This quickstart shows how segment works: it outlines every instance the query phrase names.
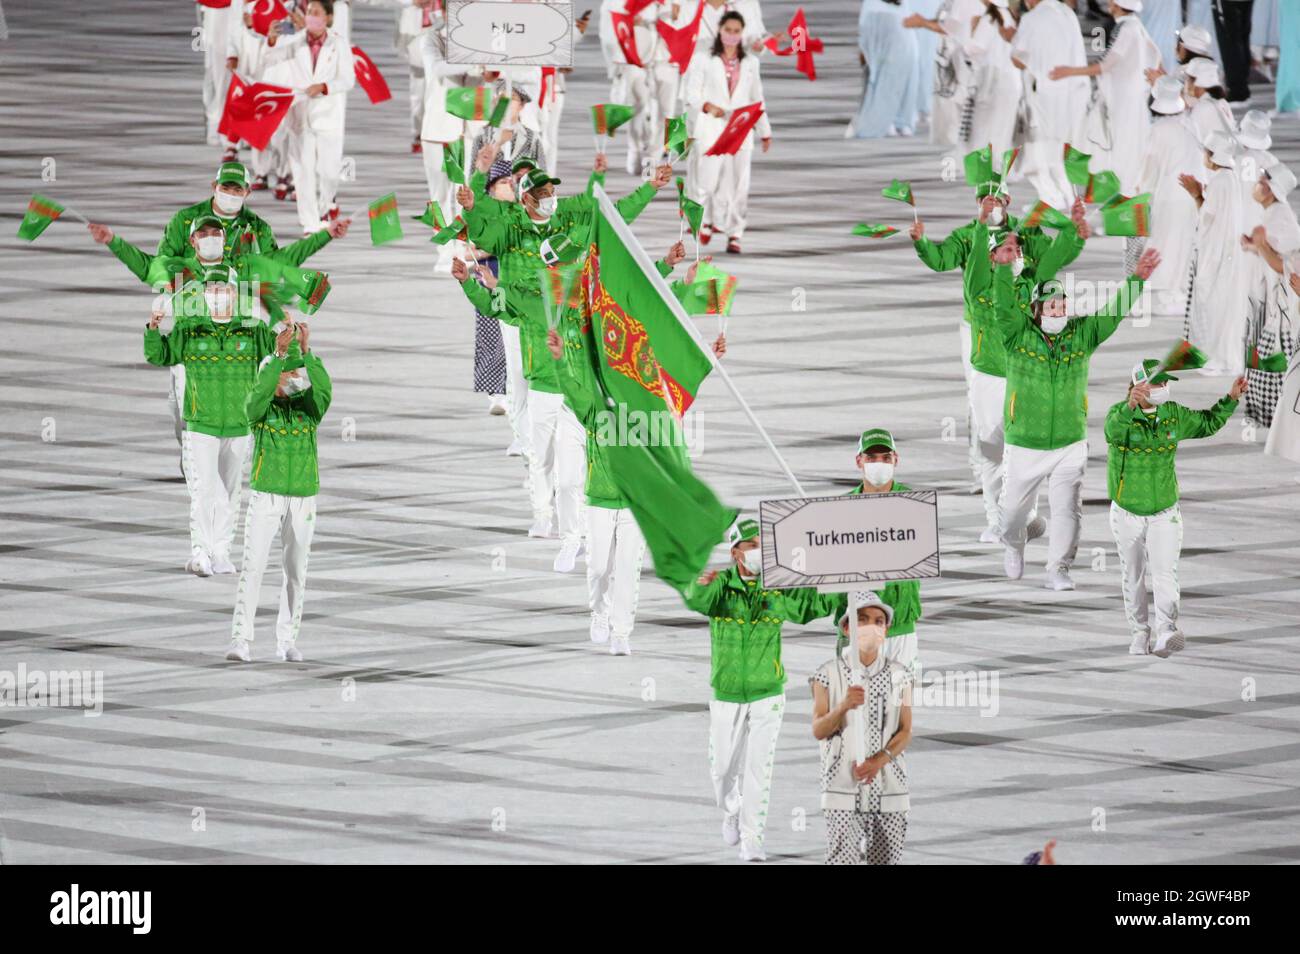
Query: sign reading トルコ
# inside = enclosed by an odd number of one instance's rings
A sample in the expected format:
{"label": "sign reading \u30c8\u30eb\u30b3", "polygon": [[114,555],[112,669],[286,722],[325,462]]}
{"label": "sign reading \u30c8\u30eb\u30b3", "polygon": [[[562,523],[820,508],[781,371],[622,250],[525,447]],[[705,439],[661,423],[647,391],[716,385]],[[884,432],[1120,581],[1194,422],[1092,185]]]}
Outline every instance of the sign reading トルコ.
{"label": "sign reading \u30c8\u30eb\u30b3", "polygon": [[893,580],[934,578],[940,575],[936,490],[920,490],[895,493],[767,500],[760,501],[760,535],[763,560],[762,585],[769,588],[816,587],[826,591],[853,590],[868,584]]}
{"label": "sign reading \u30c8\u30eb\u30b3", "polygon": [[570,2],[509,2],[505,0],[447,0],[447,62],[454,64],[479,65],[499,68],[505,66],[535,66],[568,67],[573,66],[573,10]]}

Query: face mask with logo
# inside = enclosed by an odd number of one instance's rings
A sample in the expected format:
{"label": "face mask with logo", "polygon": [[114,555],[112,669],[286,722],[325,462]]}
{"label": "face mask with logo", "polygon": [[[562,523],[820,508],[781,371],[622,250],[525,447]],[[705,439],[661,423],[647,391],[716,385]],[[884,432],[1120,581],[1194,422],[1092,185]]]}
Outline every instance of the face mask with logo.
{"label": "face mask with logo", "polygon": [[892,481],[894,473],[894,464],[890,462],[868,462],[863,466],[864,476],[867,483],[873,486],[885,486]]}
{"label": "face mask with logo", "polygon": [[1065,327],[1068,322],[1068,317],[1064,316],[1051,316],[1043,315],[1041,319],[1041,328],[1043,332],[1049,335],[1054,335],[1060,333]]}
{"label": "face mask with logo", "polygon": [[756,547],[752,549],[744,551],[742,557],[745,568],[752,574],[760,574],[762,567],[762,559],[761,548]]}
{"label": "face mask with logo", "polygon": [[1169,386],[1166,384],[1161,386],[1152,388],[1149,393],[1147,400],[1153,405],[1158,406],[1169,400],[1170,396]]}
{"label": "face mask with logo", "polygon": [[220,261],[224,253],[224,236],[220,235],[199,237],[196,243],[198,256],[202,261],[209,262]]}
{"label": "face mask with logo", "polygon": [[233,215],[239,212],[244,204],[244,196],[230,194],[219,189],[214,192],[213,205],[218,211],[227,215]]}

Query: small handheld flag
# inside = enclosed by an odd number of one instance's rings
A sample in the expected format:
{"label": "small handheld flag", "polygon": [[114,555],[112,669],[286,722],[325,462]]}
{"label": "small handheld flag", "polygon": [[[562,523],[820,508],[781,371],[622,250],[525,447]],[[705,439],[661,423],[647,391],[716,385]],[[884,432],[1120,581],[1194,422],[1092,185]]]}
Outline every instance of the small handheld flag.
{"label": "small handheld flag", "polygon": [[1150,235],[1149,193],[1120,203],[1113,203],[1102,208],[1100,216],[1103,230],[1107,236],[1126,236],[1133,237]]}
{"label": "small handheld flag", "polygon": [[702,224],[704,210],[701,204],[687,197],[685,193],[684,181],[683,177],[677,177],[676,182],[678,193],[679,215],[685,227],[689,228],[692,235],[697,238]]}
{"label": "small handheld flag", "polygon": [[452,221],[444,226],[432,237],[431,241],[440,245],[444,245],[462,234],[466,231],[467,224],[462,215],[458,214]]}
{"label": "small handheld flag", "polygon": [[669,155],[671,161],[675,161],[685,157],[689,149],[690,141],[685,115],[674,117],[666,117],[664,121],[665,126],[664,141],[665,152]]}
{"label": "small handheld flag", "polygon": [[465,183],[464,160],[464,140],[458,140],[443,144],[443,170],[452,182]]}
{"label": "small handheld flag", "polygon": [[992,153],[992,146],[988,145],[967,154],[963,160],[964,172],[967,183],[977,187],[994,180]]}
{"label": "small handheld flag", "polygon": [[1208,355],[1185,339],[1179,341],[1169,352],[1160,363],[1160,368],[1165,371],[1174,372],[1181,370],[1203,368],[1209,361]]}
{"label": "small handheld flag", "polygon": [[1273,354],[1266,357],[1261,357],[1256,346],[1247,350],[1246,361],[1246,367],[1253,370],[1275,373],[1282,373],[1286,371],[1289,364],[1289,358],[1284,351]]}
{"label": "small handheld flag", "polygon": [[882,196],[889,199],[904,202],[910,205],[914,205],[914,198],[910,183],[899,179],[893,179],[890,184],[882,190]]}
{"label": "small handheld flag", "polygon": [[65,211],[65,207],[51,199],[39,194],[34,194],[30,200],[25,214],[19,226],[18,237],[29,242],[33,241],[43,233]]}
{"label": "small handheld flag", "polygon": [[1026,229],[1044,226],[1059,229],[1071,224],[1071,220],[1068,216],[1051,206],[1043,200],[1039,200],[1021,222],[1021,228]]}
{"label": "small handheld flag", "polygon": [[484,85],[474,87],[456,87],[446,90],[445,109],[452,115],[467,121],[487,121],[490,115],[495,115],[495,108],[502,108],[499,102],[494,106],[492,102],[492,90]]}
{"label": "small handheld flag", "polygon": [[1063,158],[1067,178],[1075,187],[1086,187],[1090,177],[1089,166],[1091,155],[1082,152],[1066,142],[1063,148]]}
{"label": "small handheld flag", "polygon": [[861,223],[854,226],[851,231],[853,235],[875,238],[883,238],[897,233],[899,229],[882,224]]}
{"label": "small handheld flag", "polygon": [[594,131],[598,135],[612,137],[615,131],[633,118],[635,111],[633,106],[617,104],[598,104],[591,107],[591,112]]}
{"label": "small handheld flag", "polygon": [[1090,175],[1083,198],[1086,203],[1105,205],[1115,198],[1120,195],[1120,182],[1117,174],[1111,171],[1103,171]]}
{"label": "small handheld flag", "polygon": [[402,238],[402,231],[395,193],[390,193],[370,203],[369,208],[369,222],[372,243],[377,246]]}
{"label": "small handheld flag", "polygon": [[371,58],[359,47],[355,46],[351,48],[353,54],[354,74],[357,82],[364,90],[371,104],[377,104],[392,98],[391,90],[382,74]]}
{"label": "small handheld flag", "polygon": [[824,52],[824,45],[821,39],[810,36],[803,8],[798,8],[785,32],[790,39],[790,47],[781,50],[775,37],[769,37],[763,42],[767,49],[779,56],[796,55],[796,70],[807,76],[810,81],[816,81],[815,61],[813,54]]}
{"label": "small handheld flag", "polygon": [[740,148],[752,130],[764,113],[764,108],[761,101],[735,109],[731,114],[726,125],[712,146],[706,151],[705,155],[712,156],[735,154]]}

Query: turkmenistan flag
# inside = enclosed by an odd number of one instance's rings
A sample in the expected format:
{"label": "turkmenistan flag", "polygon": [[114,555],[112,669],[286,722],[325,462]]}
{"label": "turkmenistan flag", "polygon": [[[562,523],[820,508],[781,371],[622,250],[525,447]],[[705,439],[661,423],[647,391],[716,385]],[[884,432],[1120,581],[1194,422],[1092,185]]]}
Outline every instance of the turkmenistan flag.
{"label": "turkmenistan flag", "polygon": [[273,317],[282,319],[284,306],[296,306],[306,315],[314,314],[319,310],[331,288],[328,275],[324,272],[300,268],[262,255],[243,256],[239,263],[239,278],[244,281],[257,282],[261,300]]}
{"label": "turkmenistan flag", "polygon": [[699,314],[730,315],[738,279],[734,276],[726,274],[709,262],[702,262],[697,266],[694,282],[674,287],[674,291],[687,314],[694,315]]}
{"label": "turkmenistan flag", "polygon": [[391,193],[370,203],[369,208],[369,222],[372,243],[376,246],[400,239],[403,235],[395,195]]}
{"label": "turkmenistan flag", "polygon": [[685,115],[665,118],[665,128],[664,149],[670,155],[676,155],[679,159],[685,157],[689,149],[691,141],[689,137]]}
{"label": "turkmenistan flag", "polygon": [[882,190],[882,196],[889,199],[904,202],[910,205],[914,205],[914,199],[910,183],[899,179],[893,179],[889,185]]}
{"label": "turkmenistan flag", "polygon": [[1011,169],[1014,165],[1021,151],[1020,147],[1009,149],[1004,151],[1002,158],[1002,170],[1000,175],[1000,179],[1005,182],[1008,175]]}
{"label": "turkmenistan flag", "polygon": [[1043,200],[1039,200],[1025,217],[1021,221],[1021,228],[1024,229],[1044,226],[1059,229],[1071,224],[1071,220],[1068,216],[1051,206]]}
{"label": "turkmenistan flag", "polygon": [[53,200],[39,194],[34,194],[30,200],[25,214],[18,229],[18,237],[27,241],[33,241],[48,228],[50,224],[64,212],[64,207]]}
{"label": "turkmenistan flag", "polygon": [[431,241],[437,244],[443,245],[465,232],[467,227],[467,223],[462,215],[458,214],[451,222],[441,227],[437,233],[432,237]]}
{"label": "turkmenistan flag", "polygon": [[1246,359],[1246,367],[1253,370],[1277,373],[1282,373],[1286,371],[1289,363],[1288,355],[1283,351],[1264,357],[1260,356],[1257,347],[1250,347],[1247,352]]}
{"label": "turkmenistan flag", "polygon": [[1105,205],[1115,198],[1120,195],[1120,181],[1116,173],[1112,171],[1102,171],[1090,176],[1086,190],[1083,197],[1085,202],[1101,205]]}
{"label": "turkmenistan flag", "polygon": [[1083,152],[1066,143],[1063,150],[1064,165],[1067,178],[1074,186],[1087,187],[1090,176],[1088,167],[1092,156]]}
{"label": "turkmenistan flag", "polygon": [[1149,236],[1150,224],[1149,202],[1152,194],[1147,193],[1121,202],[1113,202],[1101,209],[1101,220],[1104,232],[1108,236]]}
{"label": "turkmenistan flag", "polygon": [[1195,369],[1203,367],[1208,363],[1208,355],[1185,339],[1179,341],[1162,360],[1160,367],[1165,371],[1174,372],[1187,369]]}
{"label": "turkmenistan flag", "polygon": [[443,170],[452,182],[459,183],[465,183],[464,162],[464,140],[457,140],[443,145]]}
{"label": "turkmenistan flag", "polygon": [[883,238],[898,232],[898,229],[885,224],[859,223],[852,228],[852,234],[862,236],[876,238]]}
{"label": "turkmenistan flag", "polygon": [[488,124],[495,128],[500,128],[505,121],[510,102],[510,97],[502,95],[498,97],[487,120]]}
{"label": "turkmenistan flag", "polygon": [[448,89],[446,93],[446,109],[448,113],[468,121],[484,121],[488,119],[492,106],[492,89],[485,86],[475,87],[456,87]]}
{"label": "turkmenistan flag", "polygon": [[605,135],[612,136],[617,129],[631,120],[635,112],[634,107],[620,104],[598,104],[591,107],[591,113],[594,131],[598,135]]}
{"label": "turkmenistan flag", "polygon": [[608,415],[621,422],[616,439],[600,445],[611,477],[633,513],[652,555],[657,575],[675,587],[684,587],[697,577],[738,513],[721,503],[712,489],[691,472],[680,423],[714,362],[668,287],[602,189],[593,190],[598,202],[582,277],[590,308],[577,318],[565,317],[579,326],[581,348],[566,352]]}
{"label": "turkmenistan flag", "polygon": [[424,211],[421,215],[411,217],[413,220],[429,226],[436,230],[442,227],[440,220],[441,216],[440,210],[437,204],[433,200],[429,200]]}
{"label": "turkmenistan flag", "polygon": [[964,172],[967,183],[977,187],[993,180],[994,176],[991,144],[973,151],[964,157]]}
{"label": "turkmenistan flag", "polygon": [[679,199],[679,216],[686,220],[687,226],[692,235],[697,237],[702,224],[703,212],[703,206],[699,203],[688,198],[685,194],[683,177],[677,177],[676,182]]}

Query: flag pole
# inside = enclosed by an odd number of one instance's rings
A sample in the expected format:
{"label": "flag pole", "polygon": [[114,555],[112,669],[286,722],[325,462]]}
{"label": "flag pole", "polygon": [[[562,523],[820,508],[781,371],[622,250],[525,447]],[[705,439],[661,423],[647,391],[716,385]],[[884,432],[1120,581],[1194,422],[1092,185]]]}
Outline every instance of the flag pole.
{"label": "flag pole", "polygon": [[86,225],[89,226],[90,224],[89,220],[77,210],[69,206],[65,205],[63,207],[63,212],[69,213]]}
{"label": "flag pole", "polygon": [[629,227],[624,221],[601,186],[595,185],[593,191],[603,214],[632,254],[634,260],[654,286],[678,322],[707,357],[777,462],[778,466],[793,488],[797,496],[806,496],[805,492],[783,457],[725,369],[688,316]]}

